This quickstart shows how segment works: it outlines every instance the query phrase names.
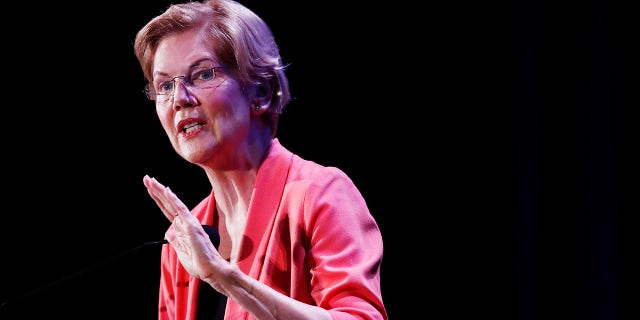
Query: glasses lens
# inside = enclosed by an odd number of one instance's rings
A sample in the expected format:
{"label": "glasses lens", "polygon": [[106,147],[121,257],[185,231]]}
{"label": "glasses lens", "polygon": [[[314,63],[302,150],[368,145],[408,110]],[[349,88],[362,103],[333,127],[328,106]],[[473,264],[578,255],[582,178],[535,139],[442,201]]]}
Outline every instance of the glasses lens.
{"label": "glasses lens", "polygon": [[144,91],[148,99],[152,100],[156,100],[160,97],[164,97],[166,98],[172,95],[174,90],[176,77],[165,81],[160,82],[157,84],[149,84],[149,83],[145,85]]}
{"label": "glasses lens", "polygon": [[194,86],[200,88],[205,88],[213,84],[213,81],[215,77],[215,68],[210,68],[196,71],[192,74],[190,78]]}

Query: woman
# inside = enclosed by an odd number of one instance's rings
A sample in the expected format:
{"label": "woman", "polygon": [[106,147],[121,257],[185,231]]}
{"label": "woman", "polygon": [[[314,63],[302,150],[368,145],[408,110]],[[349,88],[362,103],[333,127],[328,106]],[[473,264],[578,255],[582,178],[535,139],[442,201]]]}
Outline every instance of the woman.
{"label": "woman", "polygon": [[[362,196],[349,177],[340,170],[303,159],[287,150],[276,137],[279,116],[291,98],[282,60],[270,28],[249,9],[232,0],[213,1],[173,4],[163,13],[149,21],[135,36],[134,50],[148,84],[145,89],[147,96],[154,101],[158,117],[174,149],[182,158],[202,168],[211,185],[211,193],[191,210],[170,190],[152,177],[144,176],[143,182],[153,200],[172,223],[165,235],[168,244],[162,248],[159,299],[159,319],[189,319],[204,318],[205,312],[229,319],[387,319],[380,288],[380,270],[383,248],[381,233]],[[201,225],[212,225],[219,233],[219,245],[217,249]],[[213,288],[222,300],[217,302],[214,295],[205,295],[207,288]]]}

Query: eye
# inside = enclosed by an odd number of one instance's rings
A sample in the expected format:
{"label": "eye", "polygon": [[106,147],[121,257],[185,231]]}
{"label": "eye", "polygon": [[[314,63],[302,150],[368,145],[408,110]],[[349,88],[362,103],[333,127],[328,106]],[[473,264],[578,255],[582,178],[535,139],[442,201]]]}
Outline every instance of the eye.
{"label": "eye", "polygon": [[210,69],[206,69],[194,72],[192,76],[192,80],[195,82],[205,82],[214,79],[215,75],[215,68],[208,68]]}
{"label": "eye", "polygon": [[169,81],[164,81],[159,83],[157,86],[157,93],[160,94],[164,94],[171,93],[173,90],[174,84],[174,80],[167,80]]}

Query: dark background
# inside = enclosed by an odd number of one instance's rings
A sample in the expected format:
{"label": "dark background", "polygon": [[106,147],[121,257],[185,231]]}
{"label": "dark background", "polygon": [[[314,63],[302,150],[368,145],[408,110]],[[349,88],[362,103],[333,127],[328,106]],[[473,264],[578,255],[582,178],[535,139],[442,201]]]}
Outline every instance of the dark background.
{"label": "dark background", "polygon": [[[383,296],[391,319],[461,319],[466,317],[504,319],[632,319],[637,316],[635,271],[629,259],[637,252],[633,216],[638,213],[636,155],[637,61],[637,19],[624,1],[471,1],[440,4],[409,2],[326,2],[242,0],[271,25],[287,64],[294,100],[283,113],[278,135],[284,146],[306,158],[343,169],[360,188],[383,232],[385,250],[382,272]],[[4,24],[5,59],[3,89],[4,177],[0,295],[0,319],[87,318],[155,319],[156,313],[160,247],[156,245],[123,254],[144,243],[161,240],[168,223],[147,195],[141,178],[148,173],[171,187],[190,207],[210,192],[203,173],[174,154],[150,104],[141,92],[144,81],[131,47],[136,31],[171,2],[167,1],[137,1],[133,2],[25,4],[4,13],[21,22]]]}

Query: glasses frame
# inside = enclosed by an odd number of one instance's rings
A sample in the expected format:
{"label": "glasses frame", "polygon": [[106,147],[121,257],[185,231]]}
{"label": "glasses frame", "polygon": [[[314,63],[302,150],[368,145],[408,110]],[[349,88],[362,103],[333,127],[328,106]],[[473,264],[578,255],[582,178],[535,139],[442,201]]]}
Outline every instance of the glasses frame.
{"label": "glasses frame", "polygon": [[[157,101],[157,97],[159,96],[163,97],[164,96],[170,97],[174,95],[177,86],[176,79],[183,78],[183,82],[190,87],[195,87],[190,75],[191,74],[185,74],[179,75],[173,77],[168,80],[162,82],[173,82],[173,88],[171,92],[164,94],[160,94],[152,92],[151,87],[151,83],[147,82],[144,87],[143,91],[148,100]],[[213,66],[215,67],[206,68],[199,71],[201,72],[211,70],[213,71],[213,78],[207,81],[213,81],[217,77],[216,73],[216,69],[234,69],[238,67],[230,66]],[[169,101],[169,98],[165,99]]]}

